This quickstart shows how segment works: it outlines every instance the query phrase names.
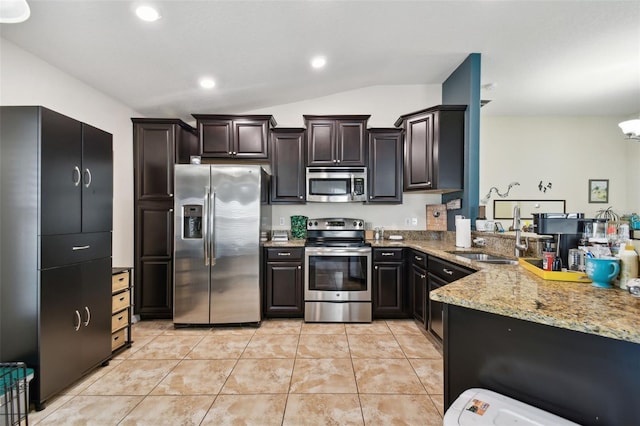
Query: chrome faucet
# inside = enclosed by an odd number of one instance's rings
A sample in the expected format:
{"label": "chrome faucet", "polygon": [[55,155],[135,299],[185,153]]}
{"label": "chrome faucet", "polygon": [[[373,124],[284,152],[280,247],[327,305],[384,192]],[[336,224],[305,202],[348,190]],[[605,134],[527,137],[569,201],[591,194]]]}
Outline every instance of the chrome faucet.
{"label": "chrome faucet", "polygon": [[515,257],[521,257],[521,251],[525,252],[528,248],[528,238],[525,237],[524,244],[522,244],[521,237],[520,207],[516,205],[513,211],[513,221],[512,228],[516,231],[515,242]]}

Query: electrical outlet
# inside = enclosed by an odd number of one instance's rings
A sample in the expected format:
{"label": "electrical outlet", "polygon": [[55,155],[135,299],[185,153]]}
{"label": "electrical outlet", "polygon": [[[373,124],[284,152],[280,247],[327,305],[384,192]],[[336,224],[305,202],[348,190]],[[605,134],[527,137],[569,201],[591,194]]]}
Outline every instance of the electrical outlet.
{"label": "electrical outlet", "polygon": [[279,220],[279,224],[280,226],[284,226],[285,224],[285,219],[284,217],[280,217]]}
{"label": "electrical outlet", "polygon": [[411,225],[413,226],[417,226],[418,224],[418,219],[416,217],[412,217],[414,218],[411,218]]}
{"label": "electrical outlet", "polygon": [[408,216],[406,219],[405,217],[405,226],[410,226],[411,224],[411,220]]}

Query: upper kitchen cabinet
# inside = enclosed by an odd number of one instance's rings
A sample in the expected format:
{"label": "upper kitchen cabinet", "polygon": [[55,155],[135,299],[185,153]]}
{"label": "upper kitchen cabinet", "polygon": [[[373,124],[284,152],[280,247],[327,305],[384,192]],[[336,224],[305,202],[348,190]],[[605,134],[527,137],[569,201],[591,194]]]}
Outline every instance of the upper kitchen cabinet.
{"label": "upper kitchen cabinet", "polygon": [[402,130],[391,128],[373,128],[368,130],[368,203],[381,203],[402,204],[403,157]]}
{"label": "upper kitchen cabinet", "polygon": [[305,203],[305,169],[304,165],[305,151],[305,128],[282,128],[272,130],[271,135],[270,157],[271,161],[271,203],[288,203],[292,204]]}
{"label": "upper kitchen cabinet", "polygon": [[464,137],[465,115],[466,106],[450,105],[441,105],[402,116],[396,121],[395,126],[404,128],[405,134],[404,179],[404,191],[421,190],[434,190],[440,192],[449,192],[463,189],[464,157]]}
{"label": "upper kitchen cabinet", "polygon": [[131,118],[134,125],[134,159],[135,199],[141,201],[160,201],[172,200],[173,194],[173,172],[175,163],[189,163],[191,155],[199,155],[197,135],[195,129],[178,119],[153,119]]}
{"label": "upper kitchen cabinet", "polygon": [[344,115],[326,116],[304,115],[305,123],[307,130],[307,166],[366,166],[366,135],[367,121],[371,115]]}
{"label": "upper kitchen cabinet", "polygon": [[106,132],[45,108],[40,108],[41,168],[41,196],[42,210],[48,213],[42,216],[41,235],[48,235],[108,231],[112,230],[112,209],[106,207],[111,206],[113,189],[112,168],[113,155],[112,150],[112,135]]}
{"label": "upper kitchen cabinet", "polygon": [[277,125],[272,115],[226,115],[204,114],[192,114],[197,121],[201,156],[209,158],[261,159],[268,159],[269,129]]}

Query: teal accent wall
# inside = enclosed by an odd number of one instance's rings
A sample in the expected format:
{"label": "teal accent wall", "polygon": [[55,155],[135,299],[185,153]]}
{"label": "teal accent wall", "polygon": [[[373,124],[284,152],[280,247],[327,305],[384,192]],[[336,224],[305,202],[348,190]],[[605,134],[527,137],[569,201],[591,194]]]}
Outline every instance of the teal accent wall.
{"label": "teal accent wall", "polygon": [[451,199],[462,198],[461,209],[448,211],[448,230],[455,230],[454,215],[461,215],[471,219],[473,225],[478,215],[479,195],[479,150],[480,118],[481,54],[472,52],[442,84],[442,105],[467,105],[465,125],[464,162],[464,188],[462,192],[443,194],[442,200],[444,204]]}

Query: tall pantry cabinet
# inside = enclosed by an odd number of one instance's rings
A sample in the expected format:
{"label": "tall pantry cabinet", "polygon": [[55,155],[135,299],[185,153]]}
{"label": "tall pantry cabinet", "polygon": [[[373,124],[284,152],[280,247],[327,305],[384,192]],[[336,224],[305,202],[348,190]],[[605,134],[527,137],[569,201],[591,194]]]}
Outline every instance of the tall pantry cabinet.
{"label": "tall pantry cabinet", "polygon": [[45,401],[95,367],[108,361],[111,356],[111,284],[113,169],[112,135],[101,130],[40,106],[2,106],[0,110],[0,292],[0,361],[23,361],[35,369],[35,377],[30,386],[31,399],[42,409]]}
{"label": "tall pantry cabinet", "polygon": [[198,138],[195,129],[178,119],[132,118],[133,126],[134,160],[134,202],[135,206],[134,229],[134,298],[134,313],[145,319],[171,319],[173,314],[173,241],[174,163],[189,163],[191,155],[199,155]]}

